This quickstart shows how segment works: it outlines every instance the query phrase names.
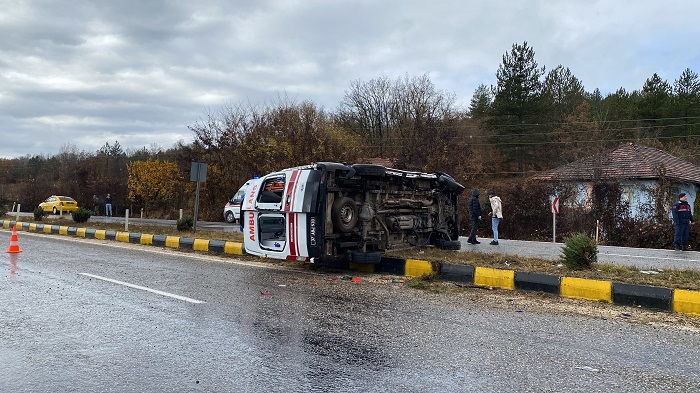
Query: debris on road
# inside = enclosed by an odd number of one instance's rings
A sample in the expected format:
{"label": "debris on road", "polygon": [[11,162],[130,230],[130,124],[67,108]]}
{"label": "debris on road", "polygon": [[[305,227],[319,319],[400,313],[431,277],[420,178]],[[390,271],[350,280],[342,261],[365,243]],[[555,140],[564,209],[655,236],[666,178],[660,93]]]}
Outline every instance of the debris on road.
{"label": "debris on road", "polygon": [[577,366],[574,368],[586,371],[594,372],[598,372],[599,370],[589,366]]}

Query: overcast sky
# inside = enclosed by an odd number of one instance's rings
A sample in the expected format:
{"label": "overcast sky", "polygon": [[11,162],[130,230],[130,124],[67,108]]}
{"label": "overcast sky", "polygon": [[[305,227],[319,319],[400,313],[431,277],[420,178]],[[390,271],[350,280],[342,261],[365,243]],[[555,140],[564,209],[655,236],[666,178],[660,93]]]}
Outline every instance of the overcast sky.
{"label": "overcast sky", "polygon": [[459,104],[466,108],[478,84],[494,85],[503,54],[526,40],[535,51],[536,62],[550,70],[560,64],[569,68],[589,92],[598,87],[604,95],[622,87],[629,91],[638,90],[655,73],[672,84],[687,67],[700,74],[700,1],[598,0],[545,0],[541,1],[463,0],[446,1],[376,0],[333,1],[329,0],[220,0],[174,1],[138,0],[41,1],[0,0],[0,157],[10,158],[31,155],[53,156],[68,145],[92,154],[105,144],[118,141],[125,150],[158,147],[169,149],[178,141],[191,142],[193,137],[187,127],[208,113],[237,102],[263,104],[284,96],[299,102],[309,100],[330,111],[336,108],[352,81],[428,74],[438,89],[454,93]]}

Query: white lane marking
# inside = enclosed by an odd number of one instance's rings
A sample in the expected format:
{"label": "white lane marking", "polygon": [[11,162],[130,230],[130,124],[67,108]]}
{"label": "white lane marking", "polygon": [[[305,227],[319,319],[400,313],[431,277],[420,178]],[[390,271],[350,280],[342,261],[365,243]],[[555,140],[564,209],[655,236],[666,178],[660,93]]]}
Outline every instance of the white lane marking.
{"label": "white lane marking", "polygon": [[180,300],[196,304],[205,303],[202,301],[170,293],[141,286],[108,278],[87,273],[78,273],[81,275],[87,276],[93,278],[117,284],[136,289],[142,290],[156,294],[169,297]]}
{"label": "white lane marking", "polygon": [[[215,261],[263,269],[300,272],[298,268],[289,267],[274,265],[264,262],[244,261],[235,259],[237,255],[229,254],[226,256],[219,256],[211,254],[203,254],[199,255],[194,253],[189,254],[177,249],[167,249],[149,245],[130,243],[124,243],[107,240],[103,240],[90,238],[68,237],[61,235],[52,235],[28,232],[23,234],[26,235],[61,241],[65,241],[88,244],[91,243],[96,243],[104,247],[108,247],[132,250],[171,256],[175,255],[184,258],[197,260],[207,262]],[[304,274],[315,276],[322,276],[324,273],[306,272]]]}
{"label": "white lane marking", "polygon": [[700,260],[692,259],[683,259],[677,258],[661,257],[649,256],[631,255],[621,254],[606,253],[600,255],[626,257],[632,258],[649,259],[667,260],[670,261],[695,262],[700,262]]}

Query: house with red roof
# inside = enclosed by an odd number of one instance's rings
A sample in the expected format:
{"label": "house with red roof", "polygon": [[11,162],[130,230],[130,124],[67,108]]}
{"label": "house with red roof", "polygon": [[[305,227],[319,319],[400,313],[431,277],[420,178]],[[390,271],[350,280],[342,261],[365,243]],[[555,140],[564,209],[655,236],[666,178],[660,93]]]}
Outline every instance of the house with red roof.
{"label": "house with red roof", "polygon": [[655,206],[654,199],[658,188],[662,180],[670,184],[672,197],[663,205],[670,207],[676,200],[676,196],[682,192],[687,194],[689,203],[693,206],[700,183],[700,167],[690,163],[656,148],[630,143],[626,143],[608,152],[587,158],[535,175],[531,179],[537,181],[557,182],[573,184],[578,188],[577,203],[585,206],[592,198],[593,185],[600,182],[619,182],[623,200],[629,203],[632,217],[645,218],[654,212],[648,208]]}

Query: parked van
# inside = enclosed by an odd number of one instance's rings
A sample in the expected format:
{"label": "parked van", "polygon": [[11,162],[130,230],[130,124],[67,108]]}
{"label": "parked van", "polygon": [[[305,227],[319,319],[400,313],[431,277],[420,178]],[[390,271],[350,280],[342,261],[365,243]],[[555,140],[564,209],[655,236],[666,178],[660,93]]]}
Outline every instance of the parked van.
{"label": "parked van", "polygon": [[241,216],[245,251],[249,254],[272,258],[313,262],[344,260],[357,263],[379,263],[383,252],[414,247],[434,246],[439,248],[456,250],[460,249],[459,230],[458,198],[465,188],[443,172],[426,173],[397,170],[378,165],[362,164],[349,165],[330,162],[321,162],[310,165],[281,170],[249,181],[241,207]]}
{"label": "parked van", "polygon": [[235,223],[239,219],[241,211],[241,202],[246,189],[250,182],[249,180],[229,199],[224,208],[223,214],[224,218],[227,223]]}

